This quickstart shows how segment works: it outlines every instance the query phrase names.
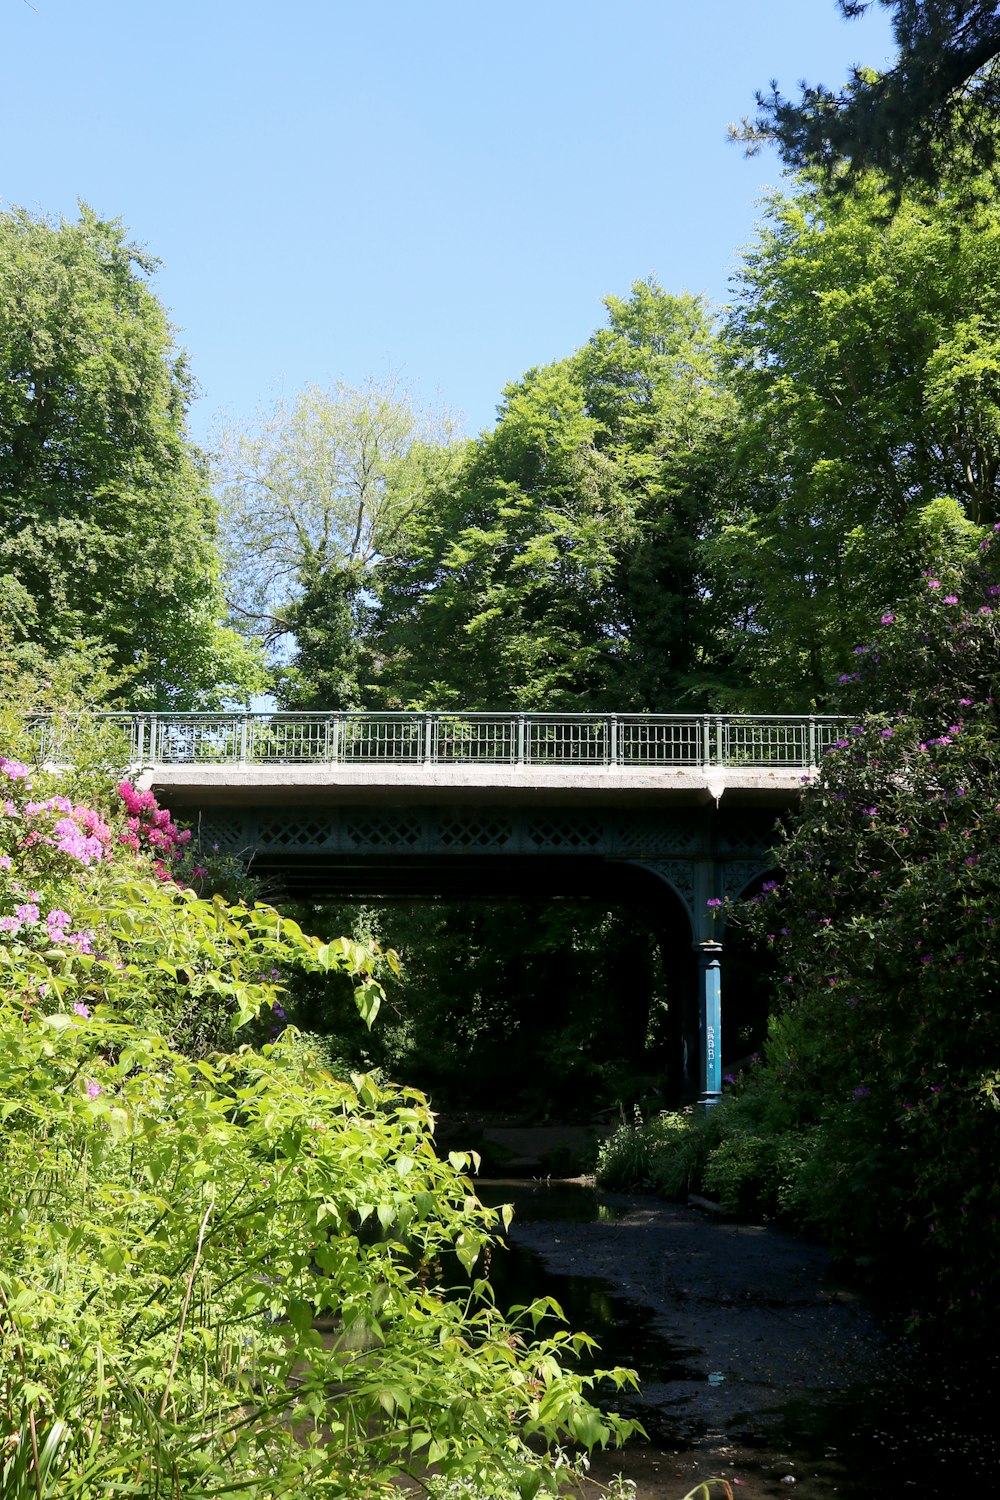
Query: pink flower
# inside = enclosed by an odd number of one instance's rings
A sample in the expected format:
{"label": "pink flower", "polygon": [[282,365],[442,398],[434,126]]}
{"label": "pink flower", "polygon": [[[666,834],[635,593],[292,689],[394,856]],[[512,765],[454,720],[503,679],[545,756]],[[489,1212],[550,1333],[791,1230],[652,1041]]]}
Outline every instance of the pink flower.
{"label": "pink flower", "polygon": [[15,914],[18,920],[27,925],[35,925],[39,920],[40,913],[38,907],[34,902],[29,902],[15,908]]}
{"label": "pink flower", "polygon": [[74,1014],[84,1018],[90,1018],[90,1011],[86,1004],[82,1002],[77,1002],[72,1006]]}
{"label": "pink flower", "polygon": [[953,593],[948,595],[944,596],[944,602],[947,604],[956,604],[959,602],[957,597]]}
{"label": "pink flower", "polygon": [[886,625],[891,624],[895,622],[895,617],[893,613],[888,612],[881,617],[881,624]]}
{"label": "pink flower", "polygon": [[86,1081],[86,1092],[89,1098],[96,1098],[104,1092],[101,1086],[95,1081],[91,1079]]}
{"label": "pink flower", "polygon": [[933,579],[928,580],[928,588],[932,590],[940,589],[941,585],[938,580],[931,578]]}

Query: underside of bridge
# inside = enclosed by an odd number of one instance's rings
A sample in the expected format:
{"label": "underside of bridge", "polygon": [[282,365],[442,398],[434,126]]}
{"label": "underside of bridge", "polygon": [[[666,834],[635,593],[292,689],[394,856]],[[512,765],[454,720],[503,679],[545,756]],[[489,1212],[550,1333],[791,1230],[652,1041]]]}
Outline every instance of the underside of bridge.
{"label": "underside of bridge", "polygon": [[433,797],[428,787],[416,795],[362,800],[362,789],[310,788],[308,796],[268,795],[263,787],[212,789],[163,785],[159,792],[176,813],[199,825],[202,842],[243,855],[271,900],[382,902],[404,901],[495,902],[581,898],[640,911],[662,953],[671,990],[681,1001],[671,1007],[669,1077],[672,1102],[697,1098],[710,1105],[720,1096],[722,1052],[720,902],[740,895],[769,869],[775,812],[774,799],[727,798],[721,807],[712,799],[645,795],[641,799],[581,794],[574,801],[564,789],[558,799],[506,790]]}

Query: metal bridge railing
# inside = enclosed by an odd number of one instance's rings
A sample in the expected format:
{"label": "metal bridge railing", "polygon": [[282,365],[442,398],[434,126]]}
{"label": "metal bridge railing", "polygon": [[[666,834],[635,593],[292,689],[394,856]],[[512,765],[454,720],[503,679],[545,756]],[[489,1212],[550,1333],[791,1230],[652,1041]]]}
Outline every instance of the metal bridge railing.
{"label": "metal bridge railing", "polygon": [[[816,765],[843,728],[842,721],[826,716],[808,716],[391,712],[216,712],[175,714],[97,714],[92,718],[122,730],[134,763],[184,765],[400,764],[563,765],[654,767],[747,766],[804,768]],[[39,717],[36,722],[41,759],[72,760],[72,719]]]}

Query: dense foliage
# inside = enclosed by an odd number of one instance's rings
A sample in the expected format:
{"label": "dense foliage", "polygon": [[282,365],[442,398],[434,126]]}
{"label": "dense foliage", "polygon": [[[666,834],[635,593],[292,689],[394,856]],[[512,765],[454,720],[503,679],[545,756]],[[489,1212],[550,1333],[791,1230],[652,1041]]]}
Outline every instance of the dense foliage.
{"label": "dense foliage", "polygon": [[729,403],[721,390],[711,318],[699,298],[670,296],[651,281],[635,283],[628,299],[607,298],[608,322],[572,357],[530,372],[506,389],[496,428],[467,447],[459,466],[439,483],[375,578],[379,607],[373,623],[372,701],[378,705],[483,708],[677,708],[696,700],[703,689],[697,544],[708,517],[707,457],[725,424]]}
{"label": "dense foliage", "polygon": [[[459,1479],[474,1493],[528,1497],[557,1487],[569,1469],[550,1445],[562,1439],[601,1444],[630,1429],[586,1400],[587,1378],[566,1372],[583,1336],[535,1334],[548,1303],[503,1315],[479,1275],[498,1217],[480,1206],[464,1174],[467,1157],[437,1158],[426,1101],[412,1090],[330,1075],[281,1021],[282,977],[296,966],[343,974],[369,1023],[382,1000],[369,953],[347,939],[321,944],[274,910],[204,899],[178,880],[192,856],[183,834],[146,794],[125,783],[117,795],[60,786],[31,765],[31,736],[0,758],[0,1109],[5,1197],[0,1222],[0,1490],[8,1499],[151,1494],[359,1497],[398,1494],[393,1481],[416,1473],[431,1489]],[[272,1017],[280,1034],[264,1041]]]}
{"label": "dense foliage", "polygon": [[84,205],[76,222],[55,223],[17,208],[0,213],[0,600],[7,644],[23,663],[64,656],[88,639],[103,655],[132,707],[194,706],[246,688],[256,679],[254,659],[239,639],[219,623],[225,612],[217,551],[215,506],[199,458],[184,429],[192,382],[162,307],[147,284],[156,262],[127,240],[121,223],[102,221]]}
{"label": "dense foliage", "polygon": [[423,902],[378,908],[314,907],[299,919],[312,930],[370,932],[400,954],[401,976],[385,976],[386,998],[377,1028],[349,1027],[330,1016],[331,1005],[340,1009],[336,985],[325,976],[302,973],[291,979],[285,1005],[290,1017],[305,1031],[332,1034],[331,1046],[354,1067],[376,1067],[388,1076],[406,1078],[430,1094],[435,1110],[476,1110],[524,1117],[590,1120],[597,1111],[626,1107],[663,1089],[667,1061],[666,1016],[673,994],[669,966],[650,934],[647,914],[595,901],[540,899],[489,903]]}
{"label": "dense foliage", "polygon": [[792,196],[778,194],[740,272],[726,330],[729,371],[738,411],[706,552],[722,645],[733,654],[734,682],[727,701],[774,712],[822,705],[870,616],[909,592],[930,546],[939,545],[931,501],[949,495],[976,526],[1000,516],[1000,394],[997,335],[1000,324],[1000,216],[995,203],[969,213],[947,192],[931,204],[906,196],[891,223],[878,223],[885,196],[870,177],[846,200],[805,184]]}
{"label": "dense foliage", "polygon": [[[736,1210],[779,1212],[819,1230],[840,1253],[873,1270],[884,1285],[905,1298],[913,1319],[964,1337],[977,1336],[1000,1288],[994,1226],[1000,1207],[1000,976],[996,935],[1000,837],[1000,547],[992,530],[971,561],[958,548],[924,575],[918,597],[891,612],[856,650],[856,671],[842,675],[848,726],[804,796],[801,815],[776,853],[782,881],[729,919],[748,924],[778,956],[782,978],[767,1041],[766,1059],[704,1125],[672,1137],[655,1127],[648,1137],[657,1164],[643,1169],[677,1188],[696,1181]],[[607,1169],[619,1172],[627,1144],[620,1141]]]}
{"label": "dense foliage", "polygon": [[432,486],[454,466],[449,419],[418,410],[397,382],[369,383],[361,387],[306,388],[288,405],[282,402],[250,424],[226,424],[218,433],[214,472],[223,513],[229,600],[234,621],[247,636],[278,650],[274,688],[283,707],[359,707],[361,649],[369,571],[393,548],[424,503]]}
{"label": "dense foliage", "polygon": [[[828,182],[840,182],[841,190],[852,188],[860,174],[874,169],[885,179],[897,199],[916,184],[933,190],[957,165],[970,184],[981,189],[981,173],[988,170],[995,184],[998,161],[997,115],[1000,104],[1000,18],[994,0],[879,0],[880,5],[893,12],[892,26],[899,53],[892,67],[883,72],[855,66],[848,86],[836,92],[823,85],[803,84],[797,104],[782,95],[774,82],[768,95],[757,93],[758,116],[732,132],[754,151],[765,141],[776,143],[785,164],[796,169],[820,169]],[[871,9],[875,0],[836,0],[842,15],[852,19]]]}

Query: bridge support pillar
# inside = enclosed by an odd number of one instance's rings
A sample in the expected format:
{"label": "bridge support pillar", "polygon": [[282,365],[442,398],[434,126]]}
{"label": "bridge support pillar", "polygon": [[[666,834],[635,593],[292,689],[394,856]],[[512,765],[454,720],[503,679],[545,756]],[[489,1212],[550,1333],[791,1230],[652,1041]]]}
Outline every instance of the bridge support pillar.
{"label": "bridge support pillar", "polygon": [[721,1097],[721,944],[710,940],[694,945],[698,959],[699,1071],[700,1094],[698,1102],[704,1108],[712,1107]]}

